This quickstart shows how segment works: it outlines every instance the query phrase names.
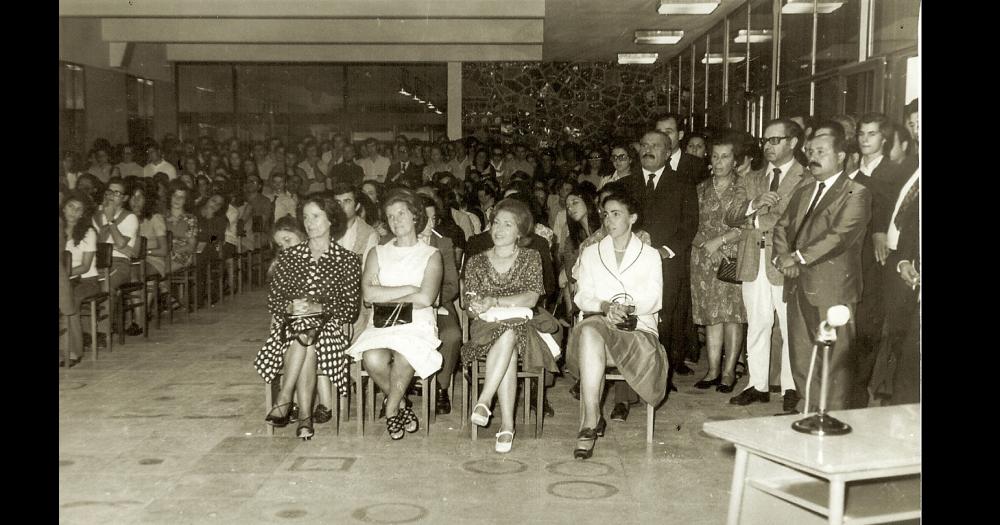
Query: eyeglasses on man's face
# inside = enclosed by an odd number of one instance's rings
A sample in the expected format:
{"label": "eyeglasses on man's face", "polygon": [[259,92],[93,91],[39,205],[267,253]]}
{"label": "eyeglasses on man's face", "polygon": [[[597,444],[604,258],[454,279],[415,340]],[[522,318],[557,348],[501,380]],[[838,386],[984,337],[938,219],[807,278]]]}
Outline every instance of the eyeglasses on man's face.
{"label": "eyeglasses on man's face", "polygon": [[125,194],[124,192],[116,190],[108,189],[105,191],[105,195],[109,196],[120,197],[124,196]]}
{"label": "eyeglasses on man's face", "polygon": [[617,161],[622,161],[629,160],[629,158],[628,154],[624,154],[612,155],[611,158],[612,160]]}
{"label": "eyeglasses on man's face", "polygon": [[781,141],[786,139],[793,138],[790,136],[777,136],[773,137],[769,137],[760,139],[762,143],[768,143],[774,146],[778,145]]}

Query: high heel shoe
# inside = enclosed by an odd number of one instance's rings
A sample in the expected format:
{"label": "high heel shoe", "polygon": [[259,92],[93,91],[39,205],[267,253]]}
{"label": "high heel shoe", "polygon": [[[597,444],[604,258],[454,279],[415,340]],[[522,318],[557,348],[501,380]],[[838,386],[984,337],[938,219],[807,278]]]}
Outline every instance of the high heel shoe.
{"label": "high heel shoe", "polygon": [[731,382],[727,384],[720,381],[720,384],[716,388],[717,392],[725,393],[729,393],[733,392],[734,388],[737,383],[739,378],[734,374]]}
{"label": "high heel shoe", "polygon": [[293,404],[291,402],[273,406],[266,416],[265,418],[265,422],[275,427],[281,428],[288,425],[290,418],[290,410],[286,410],[285,414],[281,416],[275,416],[274,414],[275,410],[279,410],[283,407],[289,407]]}
{"label": "high heel shoe", "polygon": [[308,416],[300,419],[296,432],[296,436],[300,438],[304,441],[310,440],[314,435],[314,430],[312,422],[312,416]]}
{"label": "high heel shoe", "polygon": [[589,428],[584,428],[578,433],[577,440],[577,446],[574,452],[574,457],[577,459],[589,459],[592,455],[597,440],[599,436],[595,429]]}
{"label": "high heel shoe", "polygon": [[710,380],[702,379],[695,383],[694,387],[698,389],[707,389],[713,386],[717,386],[721,384],[721,380],[722,376],[720,372],[714,379]]}
{"label": "high heel shoe", "polygon": [[399,440],[403,438],[405,434],[404,429],[404,423],[401,412],[399,412],[395,415],[386,417],[387,432],[392,440]]}
{"label": "high heel shoe", "polygon": [[[488,425],[492,413],[486,405],[479,402],[474,408],[472,413],[470,417],[470,422],[478,426],[484,427]],[[479,407],[483,407],[486,413],[485,417],[477,412],[477,410]]]}
{"label": "high heel shoe", "polygon": [[402,419],[404,430],[409,433],[413,433],[419,431],[419,421],[410,404],[407,402],[407,406],[399,411],[399,415]]}

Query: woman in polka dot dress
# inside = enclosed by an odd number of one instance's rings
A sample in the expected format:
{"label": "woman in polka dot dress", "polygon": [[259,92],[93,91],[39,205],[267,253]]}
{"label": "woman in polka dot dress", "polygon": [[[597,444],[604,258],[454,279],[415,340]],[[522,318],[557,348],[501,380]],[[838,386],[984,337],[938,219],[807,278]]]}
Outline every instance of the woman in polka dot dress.
{"label": "woman in polka dot dress", "polygon": [[307,440],[313,436],[312,400],[317,374],[328,376],[341,394],[347,395],[349,381],[347,349],[350,344],[350,336],[342,331],[342,325],[353,323],[359,312],[361,269],[360,257],[333,241],[344,232],[346,221],[342,209],[334,199],[314,196],[304,202],[303,213],[307,241],[285,250],[278,257],[268,294],[268,308],[273,317],[283,321],[272,326],[270,335],[257,355],[254,366],[266,382],[271,383],[279,374],[284,377],[276,403],[266,417],[266,422],[279,427],[288,425],[293,393],[298,397],[299,409],[297,436]]}

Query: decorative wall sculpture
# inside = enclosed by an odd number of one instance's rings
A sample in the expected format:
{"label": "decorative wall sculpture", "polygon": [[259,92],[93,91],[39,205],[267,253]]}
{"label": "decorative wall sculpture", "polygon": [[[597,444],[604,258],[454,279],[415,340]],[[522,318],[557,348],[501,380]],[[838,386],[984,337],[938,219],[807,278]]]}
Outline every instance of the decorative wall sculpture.
{"label": "decorative wall sculpture", "polygon": [[463,63],[463,124],[466,133],[500,134],[505,141],[522,141],[534,146],[541,144],[550,145],[561,139],[569,139],[577,142],[608,141],[617,137],[633,138],[655,113],[668,110],[668,97],[671,93],[667,76],[668,64],[639,65],[620,65],[612,63],[569,62],[529,63],[502,62],[498,63]]}

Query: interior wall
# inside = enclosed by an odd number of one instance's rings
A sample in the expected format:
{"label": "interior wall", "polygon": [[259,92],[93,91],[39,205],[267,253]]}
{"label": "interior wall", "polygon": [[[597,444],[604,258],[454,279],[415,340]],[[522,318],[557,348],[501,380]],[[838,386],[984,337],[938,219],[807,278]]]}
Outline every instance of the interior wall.
{"label": "interior wall", "polygon": [[85,116],[86,128],[85,144],[90,145],[96,137],[106,138],[113,144],[127,141],[127,123],[126,86],[121,73],[98,68],[86,68],[85,73],[85,84],[84,88],[85,100]]}

